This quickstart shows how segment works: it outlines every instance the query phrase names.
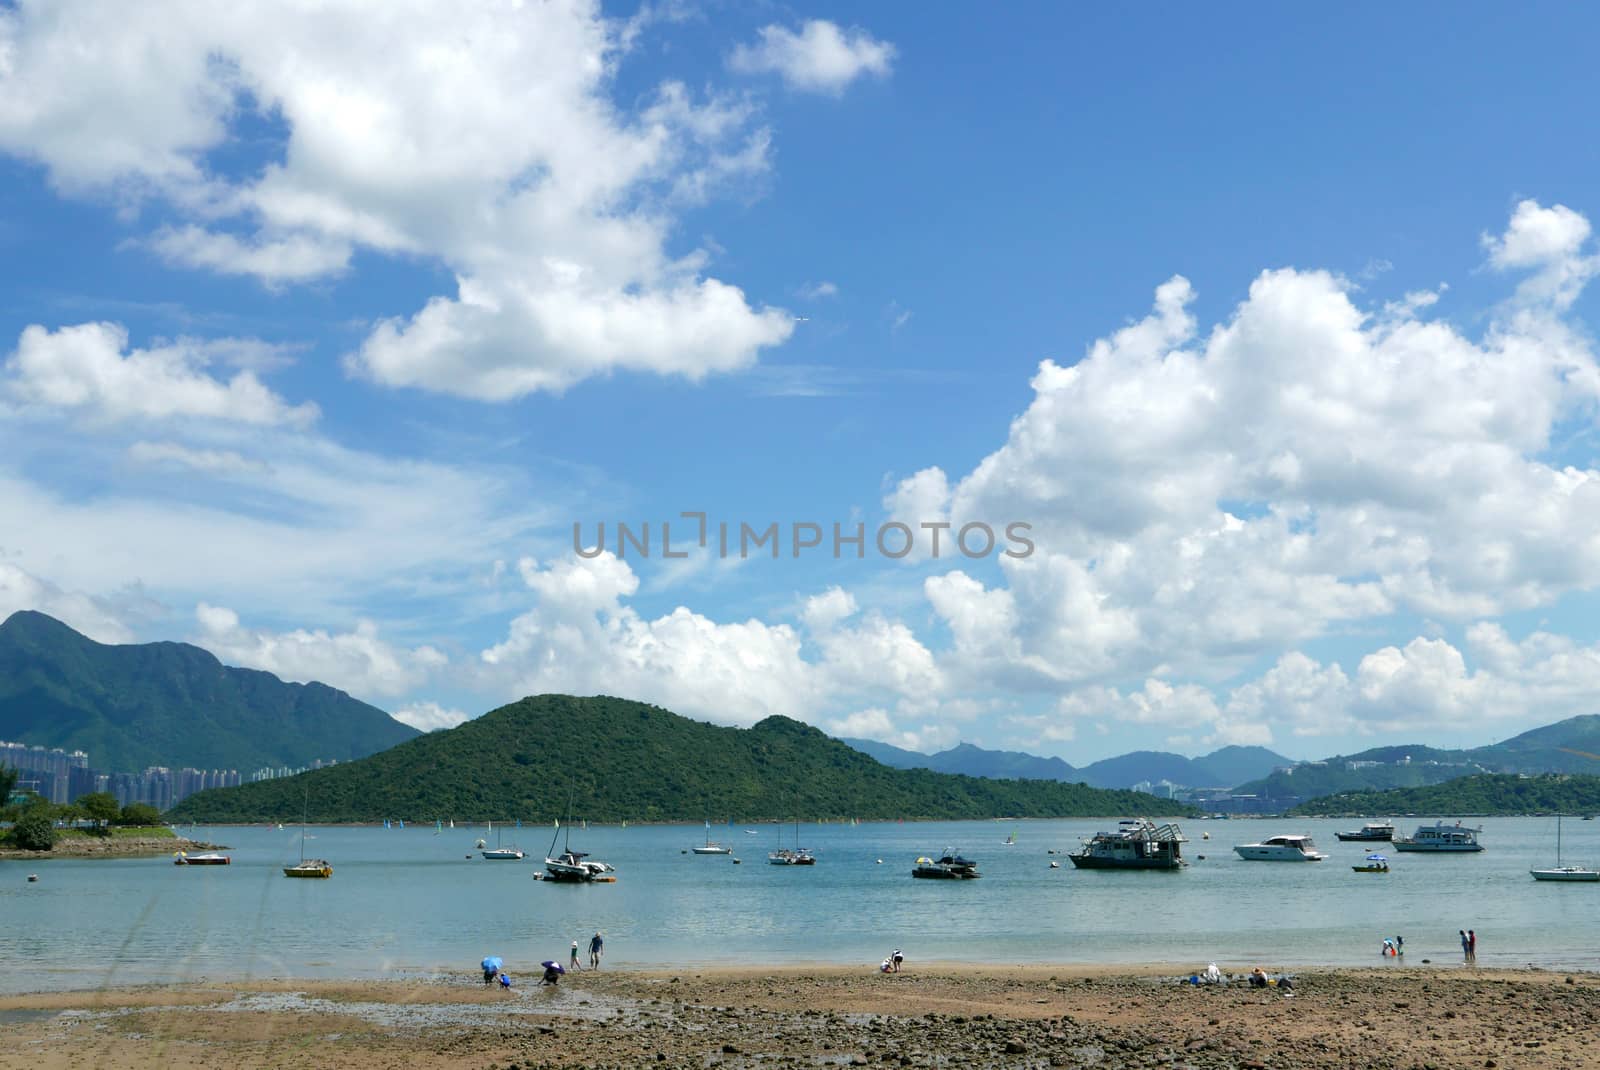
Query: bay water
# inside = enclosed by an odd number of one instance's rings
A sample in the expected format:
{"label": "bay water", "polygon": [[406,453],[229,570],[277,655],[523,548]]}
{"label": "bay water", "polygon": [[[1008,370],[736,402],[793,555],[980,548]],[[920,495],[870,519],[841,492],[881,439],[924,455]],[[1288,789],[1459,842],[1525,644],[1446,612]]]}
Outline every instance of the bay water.
{"label": "bay water", "polygon": [[[567,961],[570,942],[604,934],[603,968],[827,963],[872,968],[897,946],[909,962],[1114,964],[1171,963],[1187,974],[1215,961],[1225,968],[1378,965],[1383,937],[1404,936],[1406,965],[1460,963],[1458,929],[1478,931],[1480,965],[1600,971],[1600,884],[1536,883],[1527,871],[1555,863],[1555,818],[1491,818],[1464,822],[1484,826],[1481,854],[1400,854],[1386,844],[1338,843],[1334,831],[1362,824],[1345,820],[1185,821],[1187,869],[1176,872],[1078,871],[1064,855],[1110,820],[802,824],[798,840],[818,855],[815,867],[768,866],[767,851],[796,843],[796,825],[711,826],[739,859],[686,853],[707,838],[702,826],[591,827],[570,829],[571,845],[617,867],[615,884],[571,885],[534,880],[555,830],[546,828],[312,827],[305,852],[334,864],[330,880],[286,880],[281,867],[300,858],[299,827],[184,827],[183,834],[228,845],[233,862],[227,867],[177,867],[171,858],[0,861],[0,992],[162,982],[280,978],[376,978],[473,972],[484,955],[502,955],[511,974],[534,977],[541,959]],[[1231,846],[1285,833],[1310,833],[1330,859],[1319,864],[1243,861]],[[925,882],[909,876],[916,858],[951,848],[979,862],[981,880]],[[1600,867],[1600,822],[1566,818],[1562,826],[1565,863]],[[484,861],[473,844],[499,836],[529,852],[525,861]],[[1350,868],[1376,848],[1392,860],[1389,874],[1358,874]],[[1410,834],[1418,820],[1396,819],[1398,834]]]}

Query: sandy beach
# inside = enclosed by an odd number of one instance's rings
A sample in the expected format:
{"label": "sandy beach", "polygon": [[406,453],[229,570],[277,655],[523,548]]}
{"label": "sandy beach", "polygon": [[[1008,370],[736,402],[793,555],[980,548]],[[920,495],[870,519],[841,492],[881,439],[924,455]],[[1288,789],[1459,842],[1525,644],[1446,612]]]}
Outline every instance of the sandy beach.
{"label": "sandy beach", "polygon": [[155,1067],[497,1068],[637,1066],[691,1067],[924,1066],[1258,1068],[1588,1067],[1596,1065],[1594,1023],[1600,1012],[1600,975],[1480,970],[1455,965],[1296,971],[1294,990],[1179,985],[1177,968],[1095,969],[1038,966],[978,969],[910,964],[900,975],[878,975],[868,967],[688,969],[681,973],[620,968],[568,975],[557,988],[539,988],[537,971],[520,974],[512,992],[486,988],[474,972],[412,980],[342,983],[285,981],[152,987],[0,997],[0,1068]]}

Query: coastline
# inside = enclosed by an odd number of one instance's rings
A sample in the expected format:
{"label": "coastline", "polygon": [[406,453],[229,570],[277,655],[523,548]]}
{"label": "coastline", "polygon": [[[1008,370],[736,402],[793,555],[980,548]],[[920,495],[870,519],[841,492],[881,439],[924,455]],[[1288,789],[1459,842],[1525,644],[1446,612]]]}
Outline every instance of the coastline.
{"label": "coastline", "polygon": [[168,835],[164,836],[134,837],[113,836],[109,837],[62,837],[50,851],[31,851],[13,848],[0,848],[0,860],[47,861],[57,859],[149,857],[174,854],[179,851],[212,850],[226,850],[220,845]]}
{"label": "coastline", "polygon": [[825,1065],[1186,1066],[1204,1070],[1321,1070],[1356,1065],[1498,1067],[1586,1064],[1591,1023],[1600,1012],[1600,975],[1442,966],[1296,970],[1294,990],[1180,984],[1193,967],[960,966],[909,963],[901,975],[878,975],[870,966],[726,967],[682,970],[611,968],[573,973],[553,988],[540,988],[535,973],[518,972],[511,992],[483,986],[476,970],[373,982],[262,980],[233,984],[215,982],[0,997],[0,1019],[11,1033],[0,1066],[9,1067],[280,1065],[338,1068],[412,1065],[521,1068],[615,1065],[796,1067]]}

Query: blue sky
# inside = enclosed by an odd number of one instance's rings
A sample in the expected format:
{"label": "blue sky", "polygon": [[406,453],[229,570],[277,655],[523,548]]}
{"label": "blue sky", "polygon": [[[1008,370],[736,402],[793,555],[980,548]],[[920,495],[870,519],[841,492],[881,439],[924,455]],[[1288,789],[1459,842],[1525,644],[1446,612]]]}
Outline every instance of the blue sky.
{"label": "blue sky", "polygon": [[[1477,744],[1596,707],[1596,529],[1594,296],[1597,171],[1591,12],[1422,6],[1319,12],[1100,12],[1037,4],[996,11],[847,5],[480,5],[454,21],[426,6],[352,4],[255,23],[249,14],[76,2],[0,5],[0,502],[0,612],[40,607],[109,642],[181,638],[292,679],[322,679],[429,727],[538,690],[621,693],[728,724],[776,713],[931,751],[964,740],[1088,760],[1141,746],[1196,753],[1238,741],[1305,758],[1387,742]],[[571,526],[672,521],[695,509],[734,524],[1032,523],[1032,558],[836,559],[825,551],[748,561],[576,558]]]}

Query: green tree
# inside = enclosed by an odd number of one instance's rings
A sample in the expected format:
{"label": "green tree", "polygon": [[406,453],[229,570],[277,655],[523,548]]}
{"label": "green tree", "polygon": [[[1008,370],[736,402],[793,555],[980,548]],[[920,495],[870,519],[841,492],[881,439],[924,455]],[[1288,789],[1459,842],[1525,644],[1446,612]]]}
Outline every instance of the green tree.
{"label": "green tree", "polygon": [[18,820],[13,829],[12,836],[13,842],[20,848],[26,850],[47,851],[53,849],[56,838],[56,832],[53,821],[43,807],[33,807]]}
{"label": "green tree", "polygon": [[6,766],[0,766],[0,809],[8,804],[11,793],[15,790],[19,775],[16,769]]}
{"label": "green tree", "polygon": [[117,820],[120,814],[120,809],[115,797],[108,792],[96,792],[81,796],[75,803],[96,824],[97,830],[104,832],[105,826]]}
{"label": "green tree", "polygon": [[155,826],[161,824],[161,812],[153,806],[145,803],[130,803],[122,808],[114,823],[124,826]]}

